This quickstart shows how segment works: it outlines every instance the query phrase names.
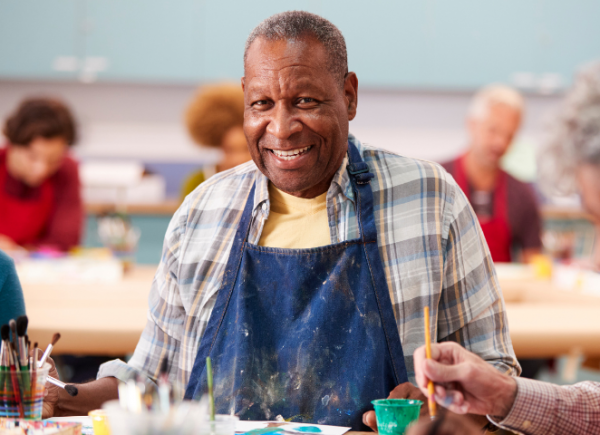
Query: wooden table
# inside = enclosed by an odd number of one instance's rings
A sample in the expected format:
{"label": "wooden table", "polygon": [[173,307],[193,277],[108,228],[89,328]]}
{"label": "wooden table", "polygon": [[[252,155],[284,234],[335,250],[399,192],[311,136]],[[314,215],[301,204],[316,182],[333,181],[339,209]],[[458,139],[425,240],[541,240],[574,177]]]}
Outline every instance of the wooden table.
{"label": "wooden table", "polygon": [[35,284],[29,285],[23,284],[27,313],[30,320],[28,333],[32,342],[37,341],[44,349],[55,332],[61,332],[61,338],[53,353],[59,354],[106,355],[118,356],[133,352],[146,322],[148,306],[148,296],[156,266],[138,266],[124,277],[123,281],[112,284]]}
{"label": "wooden table", "polygon": [[[23,285],[30,323],[29,332],[32,341],[38,341],[42,347],[46,345],[54,332],[60,332],[62,337],[54,353],[64,353],[94,355],[122,355],[133,352],[146,322],[148,294],[156,268],[152,266],[139,266],[117,284],[74,285],[68,283],[57,285]],[[578,348],[585,356],[600,356],[600,298],[558,290],[549,283],[532,279],[501,280],[506,302],[512,342],[516,353],[519,357],[551,357],[566,354]]]}

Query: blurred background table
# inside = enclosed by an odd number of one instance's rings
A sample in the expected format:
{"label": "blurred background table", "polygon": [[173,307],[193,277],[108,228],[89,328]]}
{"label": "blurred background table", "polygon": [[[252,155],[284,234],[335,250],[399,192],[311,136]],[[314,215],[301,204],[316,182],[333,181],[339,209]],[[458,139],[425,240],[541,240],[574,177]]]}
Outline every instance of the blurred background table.
{"label": "blurred background table", "polygon": [[123,277],[121,282],[91,284],[87,283],[33,284],[23,283],[27,313],[30,320],[28,333],[32,342],[37,341],[43,349],[56,331],[61,333],[61,339],[52,353],[57,354],[98,355],[123,355],[133,352],[145,325],[148,306],[148,294],[157,266],[138,266]]}
{"label": "blurred background table", "polygon": [[[148,305],[147,301],[156,266],[138,265],[117,283],[72,283],[66,282],[46,284],[24,282],[23,286],[30,323],[29,332],[32,341],[37,341],[44,347],[54,332],[60,332],[62,337],[54,352],[58,354],[103,355],[123,355],[133,352],[146,322]],[[503,277],[504,273],[499,269],[500,281],[505,297],[512,341],[517,357],[553,357],[570,353],[574,349],[579,349],[585,356],[600,356],[600,297],[559,289],[549,281],[527,278]]]}

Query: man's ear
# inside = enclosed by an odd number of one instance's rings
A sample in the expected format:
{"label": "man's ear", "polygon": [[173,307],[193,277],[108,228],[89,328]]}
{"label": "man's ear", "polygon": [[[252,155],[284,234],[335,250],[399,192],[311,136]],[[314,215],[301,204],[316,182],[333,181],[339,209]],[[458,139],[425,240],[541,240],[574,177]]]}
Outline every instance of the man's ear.
{"label": "man's ear", "polygon": [[241,80],[241,84],[243,92],[245,89],[245,77],[242,77]]}
{"label": "man's ear", "polygon": [[356,74],[353,72],[349,72],[346,76],[344,80],[344,94],[347,101],[348,113],[348,120],[350,121],[354,119],[356,115],[357,107],[357,102],[358,80]]}

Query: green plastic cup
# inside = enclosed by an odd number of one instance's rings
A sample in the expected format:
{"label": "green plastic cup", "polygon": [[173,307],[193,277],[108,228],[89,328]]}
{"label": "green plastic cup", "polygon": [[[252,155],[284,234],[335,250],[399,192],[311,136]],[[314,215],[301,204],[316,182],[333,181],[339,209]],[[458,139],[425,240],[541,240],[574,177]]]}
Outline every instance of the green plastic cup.
{"label": "green plastic cup", "polygon": [[423,402],[418,400],[404,399],[382,399],[372,401],[376,412],[378,430],[381,435],[404,435],[407,429],[410,425],[418,420]]}

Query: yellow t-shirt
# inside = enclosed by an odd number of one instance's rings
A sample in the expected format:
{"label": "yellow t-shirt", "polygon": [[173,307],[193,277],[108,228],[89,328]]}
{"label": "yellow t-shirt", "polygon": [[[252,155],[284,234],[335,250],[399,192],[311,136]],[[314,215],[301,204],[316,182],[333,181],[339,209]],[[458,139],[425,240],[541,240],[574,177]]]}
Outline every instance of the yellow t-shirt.
{"label": "yellow t-shirt", "polygon": [[326,205],[326,192],[317,197],[308,199],[295,197],[279,190],[269,183],[270,212],[263,229],[259,243],[260,246],[293,249],[303,249],[329,245],[331,242]]}

